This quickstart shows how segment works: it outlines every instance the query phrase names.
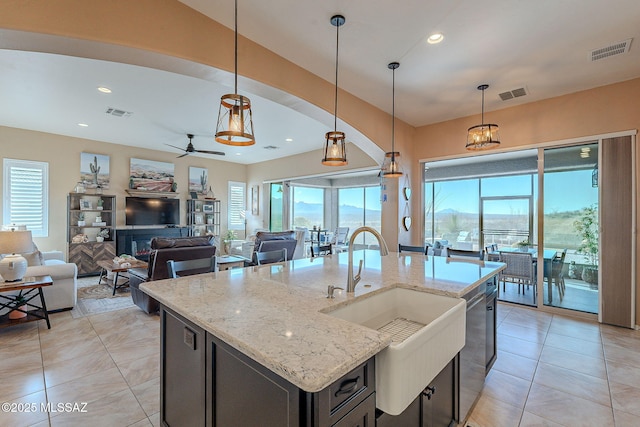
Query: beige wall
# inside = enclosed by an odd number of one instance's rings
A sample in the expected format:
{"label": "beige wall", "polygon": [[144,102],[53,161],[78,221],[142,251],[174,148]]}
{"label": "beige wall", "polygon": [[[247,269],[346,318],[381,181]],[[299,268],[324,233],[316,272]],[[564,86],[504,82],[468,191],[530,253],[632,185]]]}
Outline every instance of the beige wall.
{"label": "beige wall", "polygon": [[[105,194],[116,195],[117,213],[117,226],[124,226],[125,220],[124,209],[129,179],[130,157],[173,163],[175,167],[175,178],[181,203],[181,223],[186,224],[186,200],[189,196],[188,191],[188,172],[189,166],[208,168],[209,181],[216,198],[220,199],[222,206],[221,218],[223,233],[226,228],[227,214],[228,180],[246,182],[246,166],[238,164],[192,156],[177,159],[175,154],[89,140],[5,127],[0,127],[0,143],[3,158],[30,160],[48,162],[49,166],[50,189],[49,194],[49,237],[33,239],[41,250],[61,250],[66,253],[67,196],[80,179],[80,153],[85,152],[108,155],[110,159],[110,187],[104,190]],[[0,175],[0,189],[4,185]],[[0,215],[0,224],[4,222]]]}

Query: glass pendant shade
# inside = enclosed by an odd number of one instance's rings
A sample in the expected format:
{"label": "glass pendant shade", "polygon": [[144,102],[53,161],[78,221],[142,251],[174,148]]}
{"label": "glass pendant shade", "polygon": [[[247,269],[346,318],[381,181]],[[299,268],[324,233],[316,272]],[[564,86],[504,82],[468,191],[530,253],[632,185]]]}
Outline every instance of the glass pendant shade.
{"label": "glass pendant shade", "polygon": [[251,105],[249,98],[236,94],[222,95],[219,110],[217,128],[215,136],[216,141],[223,144],[235,146],[246,146],[255,144],[255,139],[253,133],[253,127]]}
{"label": "glass pendant shade", "polygon": [[478,151],[496,148],[500,145],[499,129],[497,124],[482,124],[471,127],[468,131],[466,150]]}
{"label": "glass pendant shade", "polygon": [[382,176],[385,178],[395,178],[399,177],[403,175],[398,159],[400,156],[400,152],[386,152],[382,167]]}
{"label": "glass pendant shade", "polygon": [[251,105],[249,98],[238,94],[238,42],[237,19],[238,14],[237,9],[237,0],[235,0],[235,19],[234,40],[235,46],[234,55],[234,87],[235,93],[223,95],[221,98],[215,136],[215,140],[220,143],[233,146],[247,146],[255,144],[255,140],[253,128]]}
{"label": "glass pendant shade", "polygon": [[482,91],[482,114],[481,116],[482,124],[470,127],[468,130],[466,149],[470,151],[479,151],[497,148],[500,144],[499,128],[497,124],[484,124],[484,91],[490,86],[485,84],[484,84],[477,87],[477,89]]}
{"label": "glass pendant shade", "polygon": [[325,137],[326,139],[324,151],[324,156],[322,160],[322,165],[333,166],[343,166],[348,164],[346,156],[345,135],[343,132],[335,131],[331,131],[326,133]]}

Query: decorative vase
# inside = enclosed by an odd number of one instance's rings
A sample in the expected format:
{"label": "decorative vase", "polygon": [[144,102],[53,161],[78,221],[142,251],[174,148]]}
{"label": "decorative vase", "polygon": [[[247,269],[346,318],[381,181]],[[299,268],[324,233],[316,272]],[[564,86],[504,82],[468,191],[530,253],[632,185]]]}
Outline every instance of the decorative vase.
{"label": "decorative vase", "polygon": [[102,242],[104,241],[104,237],[100,236],[96,236],[96,242]]}
{"label": "decorative vase", "polygon": [[529,246],[520,246],[519,249],[522,252],[528,252],[529,250]]}
{"label": "decorative vase", "polygon": [[[25,317],[28,315],[25,313],[17,310],[13,310],[9,313],[8,317],[13,320],[20,319]],[[23,306],[17,307],[21,310],[22,310],[26,311],[27,307],[26,305],[21,305]]]}
{"label": "decorative vase", "polygon": [[86,221],[84,220],[79,220],[78,222],[78,226],[80,226],[81,227],[86,225]]}

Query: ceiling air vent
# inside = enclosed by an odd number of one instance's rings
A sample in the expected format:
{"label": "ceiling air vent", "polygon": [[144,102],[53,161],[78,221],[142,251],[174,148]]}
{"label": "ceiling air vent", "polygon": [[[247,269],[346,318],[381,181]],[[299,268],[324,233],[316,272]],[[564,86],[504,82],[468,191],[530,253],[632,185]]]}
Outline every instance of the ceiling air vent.
{"label": "ceiling air vent", "polygon": [[609,57],[626,53],[629,51],[632,39],[628,39],[611,45],[591,51],[590,54],[590,59],[592,62],[607,58]]}
{"label": "ceiling air vent", "polygon": [[521,88],[520,88],[505,92],[499,94],[500,98],[504,101],[522,96],[527,95],[526,89],[523,87]]}
{"label": "ceiling air vent", "polygon": [[129,118],[133,113],[118,109],[109,107],[105,112],[106,114],[118,117]]}
{"label": "ceiling air vent", "polygon": [[263,147],[264,149],[269,150],[275,150],[279,148],[279,147],[271,145],[270,145]]}

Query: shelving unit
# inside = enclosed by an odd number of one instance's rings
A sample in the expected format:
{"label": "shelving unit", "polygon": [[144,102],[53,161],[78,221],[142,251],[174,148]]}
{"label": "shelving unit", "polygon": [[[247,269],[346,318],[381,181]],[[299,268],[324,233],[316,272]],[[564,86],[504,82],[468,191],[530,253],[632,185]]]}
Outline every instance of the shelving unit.
{"label": "shelving unit", "polygon": [[[69,261],[78,265],[78,276],[95,275],[100,273],[100,268],[96,262],[100,260],[112,260],[115,256],[116,197],[112,195],[105,195],[81,193],[69,193],[68,198],[67,235]],[[101,242],[97,242],[97,234],[104,229],[109,230],[109,235]],[[74,243],[73,238],[78,235],[85,235],[88,241],[84,242]],[[84,225],[80,220],[81,214],[84,214]]]}
{"label": "shelving unit", "polygon": [[190,236],[220,235],[220,201],[207,199],[189,199],[187,202],[187,224]]}

